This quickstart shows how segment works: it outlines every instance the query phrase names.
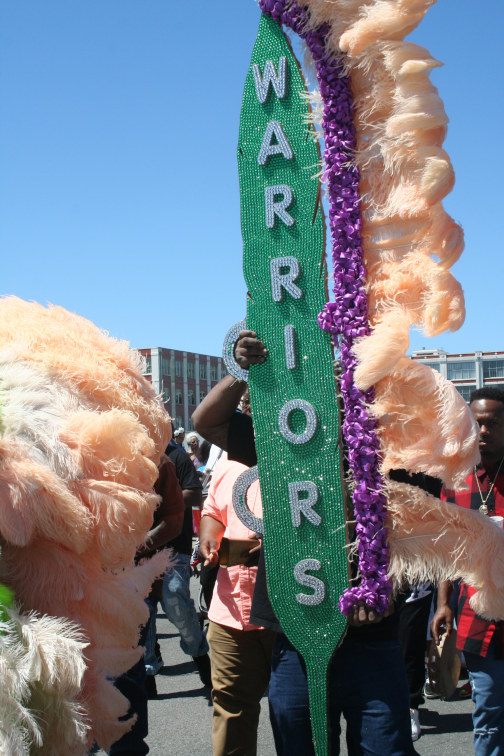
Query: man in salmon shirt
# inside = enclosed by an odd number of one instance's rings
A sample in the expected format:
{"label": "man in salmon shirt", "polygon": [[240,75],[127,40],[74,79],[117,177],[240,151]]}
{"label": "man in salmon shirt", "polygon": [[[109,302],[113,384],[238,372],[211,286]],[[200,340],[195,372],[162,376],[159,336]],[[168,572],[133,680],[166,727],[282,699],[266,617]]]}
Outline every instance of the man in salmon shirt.
{"label": "man in salmon shirt", "polygon": [[[488,621],[477,615],[470,607],[469,600],[477,591],[461,582],[457,621],[457,646],[464,654],[472,686],[472,695],[475,705],[473,715],[475,756],[496,756],[504,753],[504,641],[501,621]],[[484,387],[471,393],[470,408],[480,428],[480,446],[481,462],[466,479],[469,490],[456,492],[443,489],[441,498],[463,507],[478,510],[489,516],[504,516],[504,391],[498,388]],[[438,644],[440,626],[445,624],[448,635],[453,627],[453,613],[449,605],[452,589],[451,583],[444,582],[439,585],[437,609],[431,624],[432,637]]]}
{"label": "man in salmon shirt", "polygon": [[[212,664],[212,697],[214,706],[212,736],[214,756],[242,753],[252,756],[256,753],[260,703],[269,683],[272,652],[275,633],[267,629],[260,628],[249,621],[257,570],[257,566],[247,566],[249,550],[244,554],[243,563],[219,569],[208,614],[210,622],[208,634]],[[241,474],[249,469],[245,464],[229,460],[225,454],[216,464],[207,498],[204,505],[200,527],[200,552],[208,565],[217,563],[219,549],[223,538],[242,540],[255,538],[255,534],[241,522],[234,510],[232,496],[234,483]],[[247,506],[257,518],[263,516],[258,479],[247,491]]]}

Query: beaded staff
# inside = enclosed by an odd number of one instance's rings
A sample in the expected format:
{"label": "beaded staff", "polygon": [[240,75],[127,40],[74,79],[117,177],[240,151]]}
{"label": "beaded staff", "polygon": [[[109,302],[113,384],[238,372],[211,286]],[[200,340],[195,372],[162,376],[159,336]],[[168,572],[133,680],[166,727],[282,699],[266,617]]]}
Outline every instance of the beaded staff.
{"label": "beaded staff", "polygon": [[[251,366],[249,383],[252,408],[260,407],[260,412],[253,412],[264,519],[264,548],[269,597],[283,630],[305,659],[310,691],[314,738],[323,754],[326,740],[326,689],[319,680],[346,628],[346,618],[333,610],[348,584],[345,524],[338,443],[339,421],[334,375],[334,359],[330,335],[319,328],[315,315],[325,304],[324,223],[317,182],[311,177],[320,167],[319,149],[308,121],[309,110],[298,65],[279,25],[263,14],[245,85],[238,150],[245,277],[248,288],[247,324],[257,332],[268,347],[268,358],[264,365]],[[251,469],[236,482],[234,496],[243,517],[242,498],[255,473]]]}

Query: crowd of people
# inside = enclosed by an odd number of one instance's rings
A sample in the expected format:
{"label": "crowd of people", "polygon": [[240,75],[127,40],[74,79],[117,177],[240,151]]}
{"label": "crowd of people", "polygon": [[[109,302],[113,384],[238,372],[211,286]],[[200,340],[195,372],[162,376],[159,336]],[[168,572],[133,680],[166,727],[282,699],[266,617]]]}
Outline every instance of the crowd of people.
{"label": "crowd of people", "polygon": [[[161,461],[156,489],[162,501],[140,559],[159,548],[173,548],[172,565],[147,598],[151,616],[140,640],[147,649],[143,660],[115,683],[129,699],[138,718],[133,730],[112,746],[110,754],[147,753],[147,698],[155,696],[155,675],[163,663],[156,642],[155,619],[157,602],[179,631],[181,649],[193,659],[202,682],[211,692],[213,707],[212,743],[214,756],[256,755],[260,700],[267,691],[276,751],[280,756],[308,756],[315,753],[311,731],[306,670],[303,659],[283,632],[269,600],[261,535],[242,524],[233,507],[233,486],[240,474],[257,463],[253,422],[246,384],[227,375],[208,394],[192,416],[196,433],[178,427]],[[462,582],[403,586],[382,615],[362,603],[355,606],[343,640],[334,654],[328,673],[330,753],[338,754],[342,714],[345,719],[348,754],[415,754],[413,742],[421,736],[418,711],[425,697],[443,694],[434,675],[426,681],[425,657],[429,623],[435,644],[456,632],[456,646],[466,663],[470,681],[463,691],[474,698],[474,745],[477,756],[504,754],[504,668],[502,622],[485,620],[474,613],[468,600],[476,590]],[[481,463],[468,475],[466,491],[448,491],[437,479],[394,469],[391,478],[412,484],[456,506],[474,509],[494,518],[496,527],[501,527],[504,514],[504,391],[485,387],[473,392],[469,406],[479,427]],[[199,549],[208,613],[208,633],[189,594],[194,528],[193,511],[201,508]],[[235,358],[243,369],[266,360],[267,350],[252,332],[242,332],[235,347]],[[247,505],[254,516],[261,519],[262,505],[258,480],[247,491]],[[212,457],[211,482],[208,487],[210,443],[220,451]]]}

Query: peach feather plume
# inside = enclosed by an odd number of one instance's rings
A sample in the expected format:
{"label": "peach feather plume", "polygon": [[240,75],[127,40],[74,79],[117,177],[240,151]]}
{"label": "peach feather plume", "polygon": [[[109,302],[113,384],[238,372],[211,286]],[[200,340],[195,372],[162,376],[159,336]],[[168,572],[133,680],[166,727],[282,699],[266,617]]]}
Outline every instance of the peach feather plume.
{"label": "peach feather plume", "polygon": [[[464,248],[463,230],[444,210],[442,202],[454,185],[454,171],[443,145],[449,123],[443,103],[429,77],[432,70],[441,65],[424,47],[403,40],[418,24],[435,0],[296,0],[309,11],[308,24],[314,28],[327,24],[326,47],[336,55],[350,78],[353,96],[356,139],[355,161],[360,175],[362,242],[368,299],[370,334],[356,341],[353,348],[358,364],[354,376],[355,384],[362,392],[374,386],[374,400],[368,409],[377,418],[381,452],[381,466],[388,503],[391,565],[390,573],[397,585],[403,577],[439,579],[462,575],[468,584],[480,588],[471,602],[486,615],[504,617],[504,606],[498,594],[501,585],[483,586],[483,575],[490,574],[483,539],[492,536],[492,555],[502,546],[502,538],[471,512],[459,511],[450,525],[455,509],[404,484],[393,484],[386,476],[394,468],[426,472],[442,480],[449,488],[460,488],[478,458],[478,429],[467,406],[453,385],[436,372],[406,357],[411,326],[431,336],[461,327],[465,314],[463,290],[449,269],[458,259]],[[475,524],[484,528],[477,546],[471,539]]]}
{"label": "peach feather plume", "polygon": [[14,708],[0,708],[0,751],[17,753],[85,754],[95,738],[105,750],[132,726],[132,720],[119,721],[128,711],[128,702],[107,678],[127,671],[143,652],[138,646],[139,631],[148,614],[144,600],[155,577],[165,572],[170,557],[163,552],[135,567],[134,556],[150,527],[159,498],[153,491],[159,459],[171,436],[171,422],[159,397],[141,374],[141,359],[124,343],[110,338],[90,322],[59,307],[44,307],[9,296],[0,300],[0,581],[13,588],[19,609],[6,624],[5,634],[0,636],[0,669],[12,668],[5,687]]}
{"label": "peach feather plume", "polygon": [[[411,326],[422,329],[428,337],[462,326],[465,314],[463,290],[448,269],[463,251],[463,231],[443,209],[442,200],[454,185],[454,172],[448,155],[442,146],[448,122],[443,103],[429,77],[431,70],[441,64],[423,47],[403,40],[416,27],[435,0],[297,0],[309,10],[309,22],[314,28],[328,23],[327,46],[342,62],[351,80],[357,143],[355,162],[359,169],[362,216],[362,235],[371,333],[356,343],[353,350],[358,360],[354,383],[363,390],[375,385],[376,403],[380,403],[381,381],[389,375],[396,383],[405,379],[409,370],[405,362],[395,371],[397,364],[406,357]],[[469,471],[468,460],[464,458],[458,475]],[[410,407],[402,417],[414,416],[416,408]],[[474,429],[472,462],[477,458]],[[447,480],[454,478],[451,468],[445,472]],[[445,481],[444,469],[437,470]],[[452,422],[446,412],[444,422]]]}
{"label": "peach feather plume", "polygon": [[[431,335],[459,328],[465,316],[463,296],[459,286],[447,269],[459,258],[463,248],[463,232],[442,208],[442,200],[453,187],[454,175],[449,157],[442,147],[448,122],[443,103],[429,77],[430,71],[441,64],[425,49],[404,39],[418,24],[435,0],[299,0],[299,4],[309,8],[311,25],[329,24],[328,46],[342,61],[351,78],[357,141],[355,160],[360,172],[363,228],[363,251],[368,274],[366,285],[370,303],[369,318],[374,333],[383,331],[383,343],[391,333],[391,311],[399,310],[397,339],[407,346],[403,324],[407,322]],[[374,350],[359,351],[360,371],[355,384],[363,389],[367,372],[366,356]],[[384,372],[391,363],[385,349],[382,355]]]}
{"label": "peach feather plume", "polygon": [[399,585],[405,578],[412,583],[432,579],[433,574],[444,580],[454,580],[461,577],[465,583],[478,590],[470,599],[470,604],[476,613],[490,620],[501,619],[504,615],[504,531],[498,528],[484,515],[476,511],[463,509],[453,504],[442,501],[415,487],[388,480],[387,484],[388,514],[387,526],[391,546],[390,575]]}

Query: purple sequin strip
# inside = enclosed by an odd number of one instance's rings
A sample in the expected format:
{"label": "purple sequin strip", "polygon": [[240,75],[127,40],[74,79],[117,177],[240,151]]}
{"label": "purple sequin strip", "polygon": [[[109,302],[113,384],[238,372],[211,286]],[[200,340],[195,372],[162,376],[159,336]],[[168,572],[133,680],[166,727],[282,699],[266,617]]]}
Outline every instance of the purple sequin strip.
{"label": "purple sequin strip", "polygon": [[325,170],[329,196],[329,217],[332,239],[332,254],[334,270],[334,302],[328,302],[318,319],[321,328],[331,333],[339,341],[343,371],[341,384],[345,413],[343,431],[355,484],[353,499],[358,545],[360,579],[359,584],[345,591],[339,601],[340,611],[346,615],[352,614],[354,605],[362,602],[381,613],[388,607],[391,585],[387,578],[388,562],[388,546],[385,526],[386,512],[379,466],[379,447],[375,422],[366,411],[366,402],[373,400],[372,390],[364,394],[353,384],[356,360],[351,351],[354,340],[369,333],[367,297],[364,286],[366,272],[363,262],[358,169],[351,161],[356,142],[353,120],[353,101],[349,77],[343,76],[340,60],[326,50],[325,39],[329,30],[327,24],[312,30],[307,25],[308,11],[290,0],[259,0],[263,12],[291,29],[305,41],[315,62],[321,94],[324,102]]}

